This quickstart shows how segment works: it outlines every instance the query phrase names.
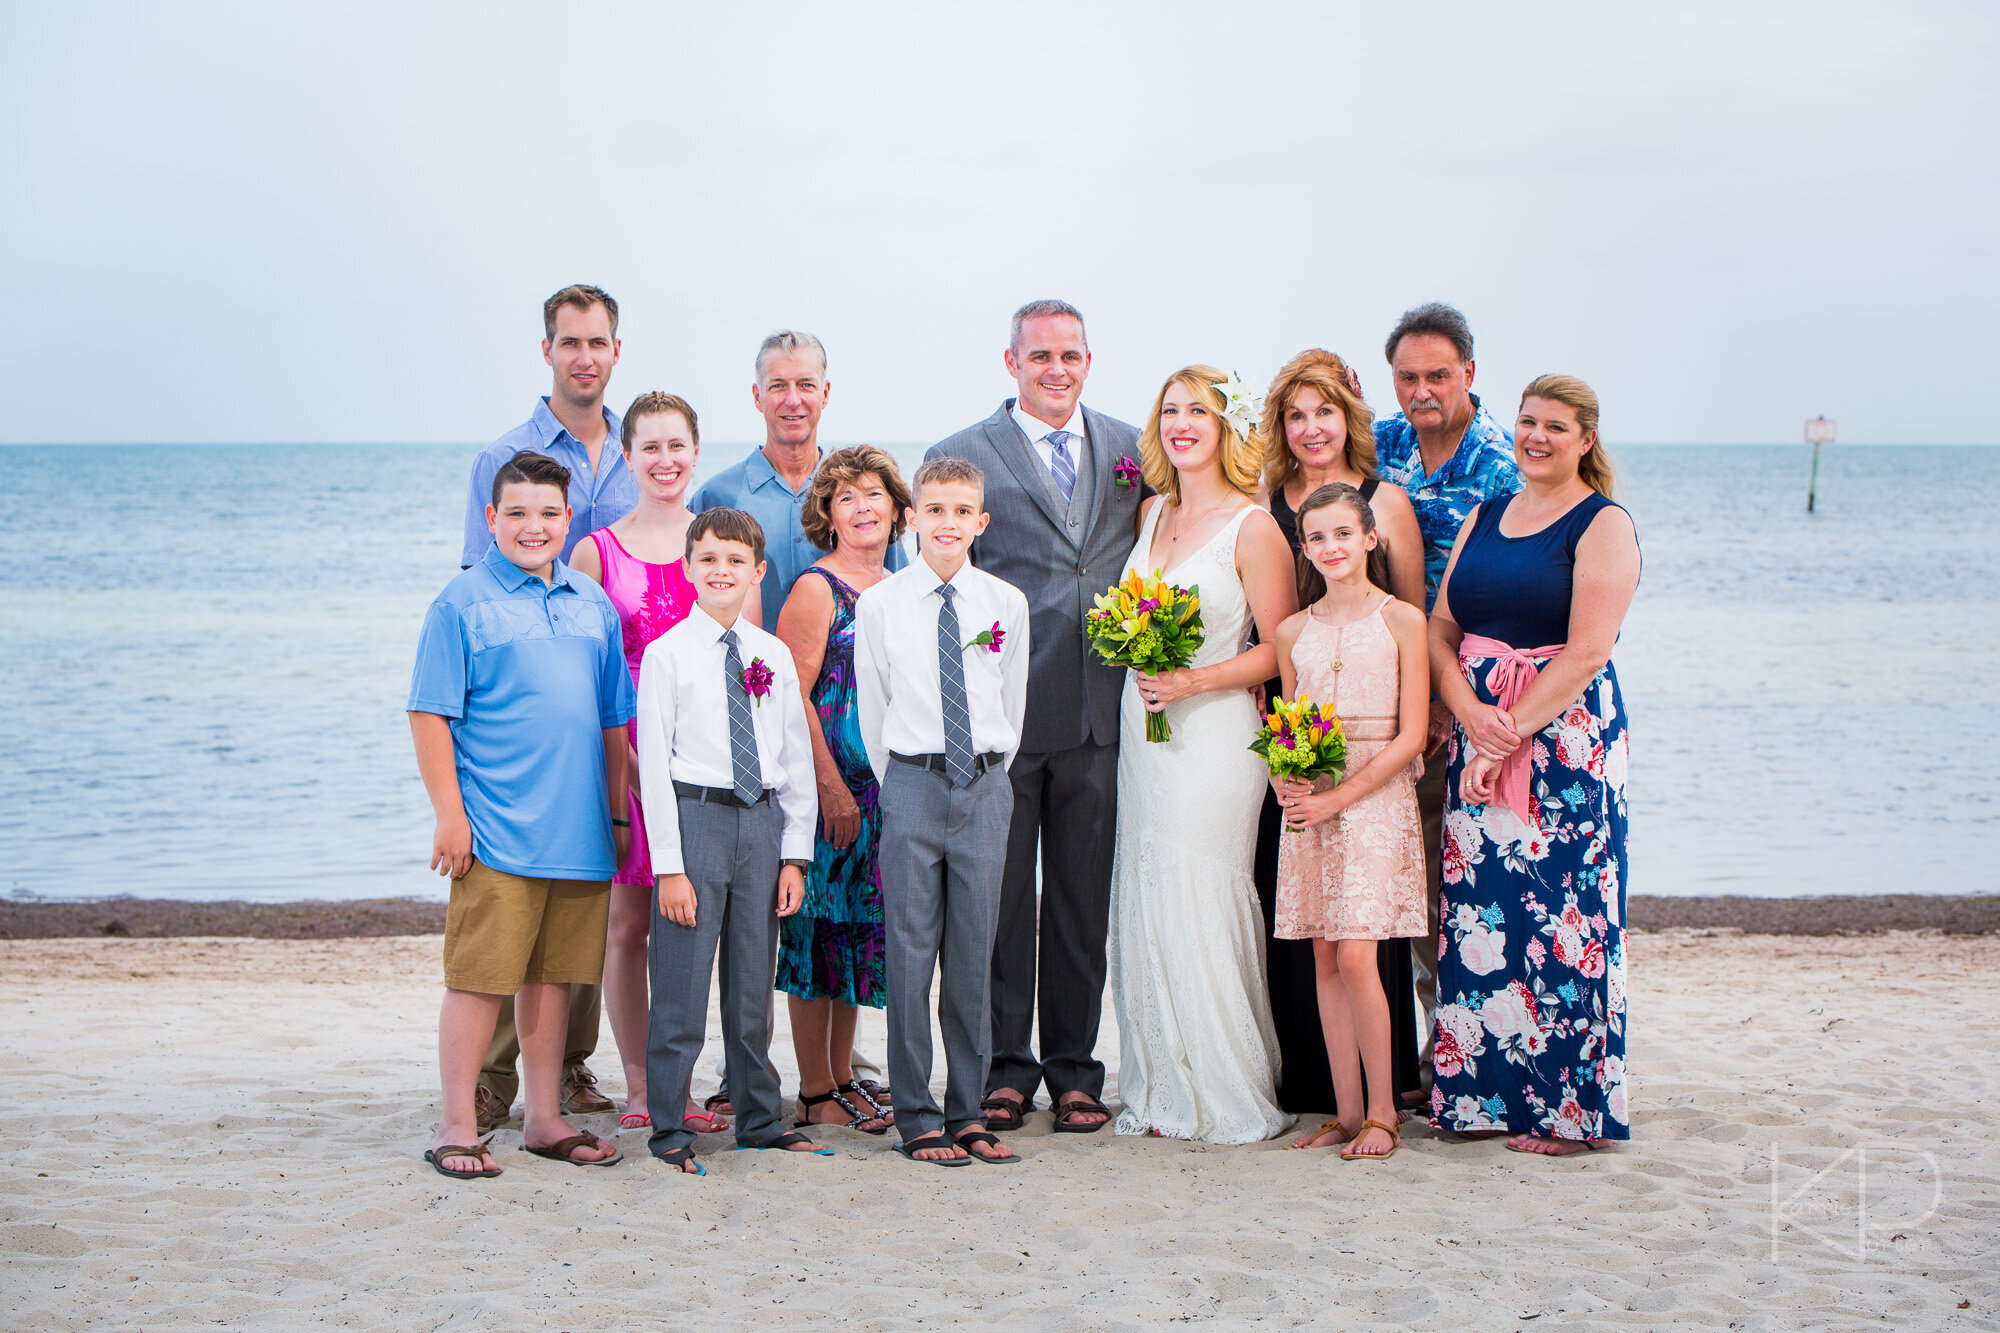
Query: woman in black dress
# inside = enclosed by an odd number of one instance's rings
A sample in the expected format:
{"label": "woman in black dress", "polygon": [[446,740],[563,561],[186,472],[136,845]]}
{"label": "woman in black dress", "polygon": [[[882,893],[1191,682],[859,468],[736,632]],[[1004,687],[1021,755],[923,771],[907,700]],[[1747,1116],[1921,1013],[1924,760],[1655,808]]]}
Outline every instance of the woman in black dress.
{"label": "woman in black dress", "polygon": [[[1279,371],[1265,398],[1262,429],[1266,447],[1263,497],[1297,557],[1296,507],[1319,486],[1341,481],[1360,490],[1376,514],[1380,541],[1374,558],[1382,562],[1377,581],[1421,611],[1425,603],[1423,545],[1411,504],[1399,487],[1382,483],[1377,475],[1372,413],[1361,398],[1347,365],[1335,354],[1315,348],[1300,354]],[[1335,1100],[1319,1016],[1315,965],[1309,941],[1267,939],[1268,987],[1283,1060],[1277,1100],[1289,1112],[1333,1110]],[[1399,1101],[1420,1090],[1412,966],[1407,940],[1382,940],[1378,959],[1385,990],[1392,998],[1393,1070]],[[1274,794],[1267,793],[1259,831],[1254,874],[1268,931],[1274,914],[1281,815]],[[1275,680],[1266,684],[1266,693],[1275,697],[1280,686]],[[1297,1146],[1326,1146],[1307,1139]]]}

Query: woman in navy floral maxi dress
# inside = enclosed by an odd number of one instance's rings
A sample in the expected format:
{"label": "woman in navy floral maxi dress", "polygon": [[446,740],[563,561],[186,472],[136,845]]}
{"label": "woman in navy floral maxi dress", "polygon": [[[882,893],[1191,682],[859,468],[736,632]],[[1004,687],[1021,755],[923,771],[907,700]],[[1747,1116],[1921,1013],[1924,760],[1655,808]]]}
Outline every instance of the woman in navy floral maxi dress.
{"label": "woman in navy floral maxi dress", "polygon": [[1559,1155],[1628,1136],[1625,955],[1627,718],[1610,652],[1639,577],[1639,547],[1629,515],[1610,500],[1611,467],[1596,437],[1597,401],[1586,385],[1568,376],[1543,376],[1525,390],[1515,434],[1523,491],[1479,506],[1461,531],[1432,619],[1433,678],[1458,721],[1452,741],[1444,832],[1439,983],[1432,1121],[1439,1128],[1479,1137],[1513,1131],[1510,1148]]}

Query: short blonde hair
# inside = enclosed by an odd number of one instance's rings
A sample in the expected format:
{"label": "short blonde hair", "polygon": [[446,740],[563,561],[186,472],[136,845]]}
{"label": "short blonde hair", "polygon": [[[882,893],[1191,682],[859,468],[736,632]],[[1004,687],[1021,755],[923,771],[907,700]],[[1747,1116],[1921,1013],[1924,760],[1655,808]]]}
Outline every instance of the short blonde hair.
{"label": "short blonde hair", "polygon": [[1289,446],[1284,420],[1301,388],[1310,387],[1343,412],[1346,426],[1346,454],[1349,465],[1366,478],[1379,477],[1372,412],[1349,385],[1347,364],[1336,354],[1317,348],[1304,351],[1280,369],[1267,392],[1262,428],[1264,439],[1263,479],[1267,490],[1276,495],[1299,472],[1299,463]]}
{"label": "short blonde hair", "polygon": [[1239,434],[1224,414],[1227,406],[1218,386],[1230,378],[1212,366],[1192,365],[1175,372],[1163,384],[1138,443],[1146,482],[1176,505],[1180,503],[1179,478],[1164,449],[1159,422],[1166,392],[1177,383],[1196,395],[1208,407],[1219,428],[1218,456],[1224,482],[1247,497],[1256,495],[1261,460],[1260,433],[1254,426],[1248,439]]}
{"label": "short blonde hair", "polygon": [[824,458],[808,486],[800,517],[801,529],[808,540],[823,551],[837,547],[838,535],[831,518],[831,504],[839,489],[872,474],[879,479],[893,506],[890,542],[900,541],[906,526],[905,512],[911,504],[911,496],[892,457],[876,446],[860,445],[833,451]]}
{"label": "short blonde hair", "polygon": [[[1599,399],[1588,384],[1577,377],[1559,374],[1546,374],[1533,379],[1523,390],[1521,400],[1533,397],[1563,403],[1576,413],[1579,429],[1586,434],[1596,434],[1599,428]],[[1580,479],[1607,499],[1614,499],[1615,467],[1600,434],[1592,446],[1580,459],[1578,471]]]}
{"label": "short blonde hair", "polygon": [[935,484],[953,483],[971,485],[980,492],[982,507],[984,500],[984,473],[977,465],[966,459],[950,455],[939,455],[925,460],[918,469],[912,483],[912,505],[926,487]]}

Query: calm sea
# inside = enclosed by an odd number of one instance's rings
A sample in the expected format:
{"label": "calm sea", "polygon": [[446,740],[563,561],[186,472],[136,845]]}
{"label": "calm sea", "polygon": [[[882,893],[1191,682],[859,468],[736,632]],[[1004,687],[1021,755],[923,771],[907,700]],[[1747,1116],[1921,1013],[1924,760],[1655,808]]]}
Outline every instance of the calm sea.
{"label": "calm sea", "polygon": [[[456,573],[468,447],[0,447],[0,516],[17,558],[15,579],[0,589],[0,689],[10,796],[0,808],[1,890],[17,897],[152,896],[253,900],[444,895],[444,883],[425,871],[431,824],[403,710],[420,616],[437,589]],[[1992,706],[2000,629],[2000,447],[1831,448],[1821,467],[1818,513],[1806,515],[1807,448],[1650,446],[1619,450],[1623,498],[1639,522],[1646,572],[1616,658],[1632,710],[1632,891],[1677,895],[2000,891],[1994,853],[2000,716]],[[710,446],[704,472],[741,458],[746,447]]]}

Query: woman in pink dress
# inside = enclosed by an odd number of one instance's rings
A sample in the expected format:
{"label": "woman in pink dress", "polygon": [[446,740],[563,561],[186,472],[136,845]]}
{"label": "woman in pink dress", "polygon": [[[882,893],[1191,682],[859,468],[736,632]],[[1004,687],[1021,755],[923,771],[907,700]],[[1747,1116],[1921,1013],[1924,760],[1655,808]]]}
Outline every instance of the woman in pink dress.
{"label": "woman in pink dress", "polygon": [[1429,672],[1423,612],[1391,595],[1368,570],[1379,540],[1372,508],[1353,485],[1321,486],[1296,511],[1301,547],[1300,600],[1306,608],[1281,624],[1276,639],[1284,693],[1333,707],[1348,741],[1346,776],[1335,785],[1290,779],[1276,784],[1289,830],[1281,835],[1274,933],[1279,938],[1311,940],[1317,967],[1318,998],[1339,1116],[1293,1144],[1301,1148],[1347,1144],[1343,1157],[1386,1157],[1400,1143],[1399,1117],[1391,1076],[1391,1013],[1377,965],[1378,941],[1423,935],[1428,925],[1425,862],[1415,787],[1428,718]]}
{"label": "woman in pink dress", "polygon": [[[693,516],[686,504],[699,451],[697,415],[684,398],[651,391],[635,400],[623,418],[623,451],[638,492],[638,503],[627,515],[576,544],[571,566],[600,583],[619,613],[623,627],[623,648],[636,686],[646,646],[688,615],[696,594],[682,567],[686,533]],[[651,1127],[646,1111],[646,1055],[649,1007],[647,951],[655,884],[641,810],[636,752],[627,763],[629,782],[626,804],[631,831],[630,851],[613,877],[602,980],[604,1000],[625,1072],[627,1113],[620,1119],[621,1130]],[[727,1123],[689,1103],[688,1128],[711,1133],[727,1128]]]}

